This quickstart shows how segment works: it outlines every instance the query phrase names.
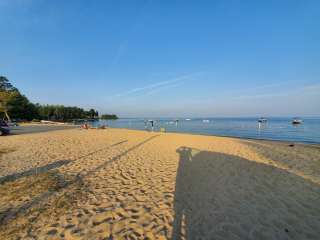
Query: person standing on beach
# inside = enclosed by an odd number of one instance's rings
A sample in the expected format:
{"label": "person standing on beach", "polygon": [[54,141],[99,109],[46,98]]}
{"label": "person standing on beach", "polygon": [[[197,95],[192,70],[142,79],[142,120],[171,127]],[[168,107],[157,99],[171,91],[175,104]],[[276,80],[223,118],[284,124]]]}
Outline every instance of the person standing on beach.
{"label": "person standing on beach", "polygon": [[149,121],[151,125],[151,131],[154,131],[154,120],[149,120]]}

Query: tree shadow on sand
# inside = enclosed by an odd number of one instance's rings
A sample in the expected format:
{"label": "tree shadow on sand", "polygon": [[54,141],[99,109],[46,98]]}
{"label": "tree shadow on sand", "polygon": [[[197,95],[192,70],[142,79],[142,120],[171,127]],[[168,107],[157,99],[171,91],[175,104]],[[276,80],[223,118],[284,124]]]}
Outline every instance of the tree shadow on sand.
{"label": "tree shadow on sand", "polygon": [[181,147],[176,151],[181,155],[177,174],[174,204],[175,217],[173,225],[172,239],[319,239],[320,233],[320,186],[301,177],[278,168],[231,155],[214,152],[202,151],[186,147]]}
{"label": "tree shadow on sand", "polygon": [[39,174],[48,172],[49,171],[60,167],[73,161],[70,160],[60,160],[46,165],[45,166],[37,167],[31,169],[20,173],[17,173],[9,175],[2,177],[0,177],[0,185],[5,183],[7,182],[14,181],[21,178],[25,177]]}
{"label": "tree shadow on sand", "polygon": [[[56,165],[53,164],[44,166],[41,174],[35,174],[35,169],[32,169],[17,176],[8,176],[7,181],[0,185],[0,197],[2,192],[6,199],[17,198],[14,194],[19,193],[20,196],[26,194],[31,195],[28,201],[18,202],[18,206],[8,206],[6,201],[4,205],[0,202],[0,239],[1,237],[1,233],[13,220],[17,220],[18,217],[26,218],[30,211],[36,208],[44,206],[51,201],[51,205],[57,208],[48,208],[46,209],[64,211],[77,204],[81,199],[85,199],[91,191],[87,189],[85,178],[93,175],[97,172],[103,169],[114,162],[118,161],[124,156],[159,136],[160,135],[154,135],[125,150],[89,170],[83,174],[71,175],[53,170],[56,168],[62,163],[66,164],[69,162],[58,161]],[[127,142],[127,140],[124,140],[103,148],[106,150]],[[73,160],[74,161],[85,158],[104,149],[100,149],[90,153]],[[22,182],[15,181],[20,179]],[[21,226],[16,226],[14,227],[21,228]],[[3,234],[6,236],[7,232]],[[37,215],[40,216],[41,212]],[[26,179],[21,178],[26,177]]]}

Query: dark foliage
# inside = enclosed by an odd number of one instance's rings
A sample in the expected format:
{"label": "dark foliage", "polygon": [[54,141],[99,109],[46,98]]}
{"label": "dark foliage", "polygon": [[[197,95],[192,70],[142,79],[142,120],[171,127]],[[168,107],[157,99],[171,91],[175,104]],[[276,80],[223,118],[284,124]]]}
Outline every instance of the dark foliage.
{"label": "dark foliage", "polygon": [[[18,89],[13,86],[6,77],[0,75],[0,91],[6,93],[11,93],[9,94],[3,95],[7,98],[0,101],[3,101],[3,107],[11,118],[17,120],[31,120],[36,119],[41,120],[64,121],[70,121],[76,119],[99,119],[99,113],[95,109],[91,109],[88,111],[78,107],[71,107],[60,105],[46,105],[34,104],[29,101],[27,97],[21,94]],[[102,115],[107,117],[103,119],[117,119],[117,115]],[[4,115],[4,110],[0,114],[1,119]]]}
{"label": "dark foliage", "polygon": [[109,115],[111,114],[103,114],[103,116],[102,114],[100,118],[103,119],[111,119],[115,120],[119,118],[115,115],[113,114]]}

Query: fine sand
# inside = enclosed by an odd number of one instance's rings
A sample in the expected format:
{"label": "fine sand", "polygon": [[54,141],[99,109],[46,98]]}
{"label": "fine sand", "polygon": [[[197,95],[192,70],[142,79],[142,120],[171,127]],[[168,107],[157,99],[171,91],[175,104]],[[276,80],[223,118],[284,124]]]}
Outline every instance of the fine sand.
{"label": "fine sand", "polygon": [[320,239],[320,147],[300,144],[291,146],[287,143],[167,133],[156,133],[120,129],[90,130],[72,129],[42,133],[15,135],[0,138],[0,239],[251,239]]}

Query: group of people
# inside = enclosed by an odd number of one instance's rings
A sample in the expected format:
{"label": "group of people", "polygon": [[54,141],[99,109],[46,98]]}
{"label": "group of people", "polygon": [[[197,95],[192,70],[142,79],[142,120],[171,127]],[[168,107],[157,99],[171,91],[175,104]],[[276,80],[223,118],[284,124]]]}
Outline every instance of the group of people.
{"label": "group of people", "polygon": [[90,127],[90,124],[89,126],[86,122],[85,124],[83,124],[79,127],[82,129],[86,129],[87,131]]}
{"label": "group of people", "polygon": [[79,126],[81,127],[79,128],[87,130],[90,129],[106,129],[107,127],[107,125],[100,125],[96,128],[91,127],[89,124],[85,123]]}

